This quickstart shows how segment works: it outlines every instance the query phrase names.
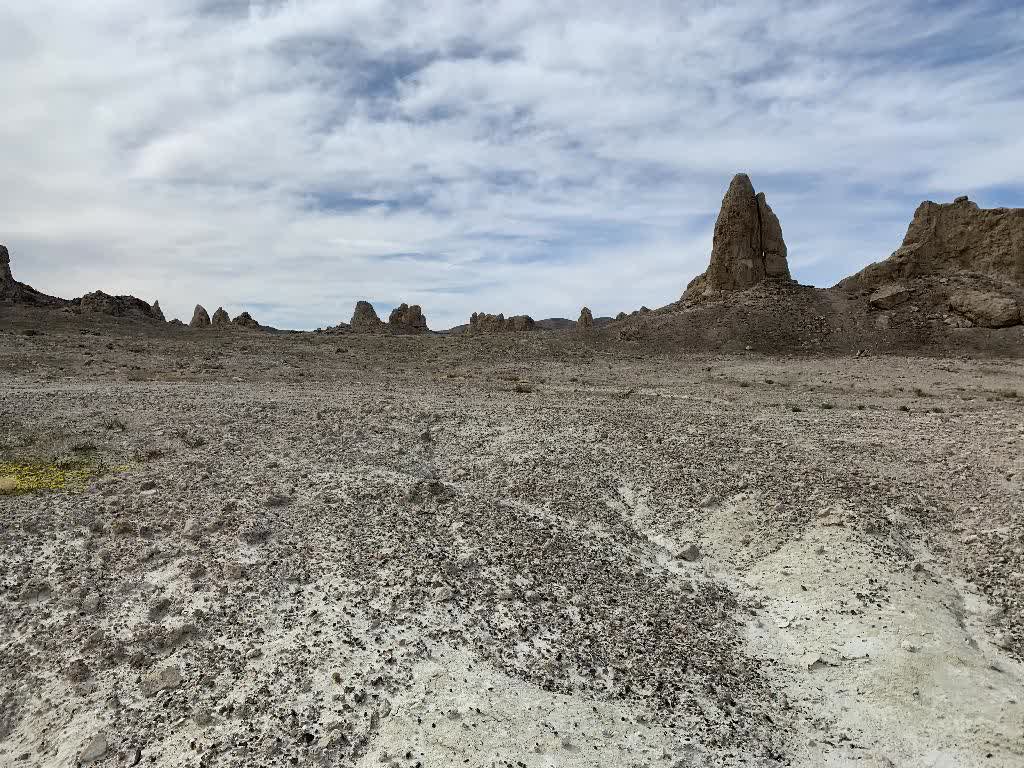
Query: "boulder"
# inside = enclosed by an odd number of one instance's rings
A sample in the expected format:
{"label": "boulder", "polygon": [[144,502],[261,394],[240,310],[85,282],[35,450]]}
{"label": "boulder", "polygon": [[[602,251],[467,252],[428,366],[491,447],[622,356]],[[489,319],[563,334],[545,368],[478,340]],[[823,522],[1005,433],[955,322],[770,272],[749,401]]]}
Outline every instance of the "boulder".
{"label": "boulder", "polygon": [[837,287],[855,290],[871,290],[886,283],[918,277],[968,272],[978,273],[1005,282],[1024,286],[1024,209],[981,209],[966,197],[959,197],[951,203],[943,204],[927,201],[918,206],[902,244],[888,259],[869,265],[859,272],[841,281]]}
{"label": "boulder", "polygon": [[220,306],[214,313],[211,322],[212,326],[227,326],[231,324],[230,318],[227,312],[221,307]]}
{"label": "boulder", "polygon": [[871,306],[877,309],[890,309],[900,305],[908,301],[911,295],[911,291],[905,286],[897,284],[892,284],[880,288],[873,293],[869,298],[869,302]]}
{"label": "boulder", "polygon": [[779,220],[770,207],[763,193],[756,194],[748,175],[740,173],[734,176],[723,198],[719,214],[715,225],[712,252],[708,269],[689,284],[683,298],[692,299],[709,296],[725,291],[739,291],[748,289],[766,279],[789,280],[788,255]]}
{"label": "boulder", "polygon": [[1017,325],[1022,321],[1019,304],[1011,297],[994,292],[964,289],[951,294],[949,301],[950,309],[966,317],[976,325],[989,328],[999,328]]}
{"label": "boulder", "polygon": [[388,324],[391,330],[404,333],[421,333],[427,331],[426,320],[419,305],[410,305],[403,303],[397,307],[393,309],[389,316]]}
{"label": "boulder", "polygon": [[577,323],[577,330],[588,330],[593,328],[594,322],[593,316],[591,310],[587,307],[583,305]]}
{"label": "boulder", "polygon": [[384,325],[378,316],[372,305],[367,301],[360,300],[356,304],[350,325],[353,331],[357,333],[371,333],[380,332]]}
{"label": "boulder", "polygon": [[205,308],[200,305],[196,305],[192,318],[189,324],[190,327],[195,328],[205,328],[211,326],[211,319]]}
{"label": "boulder", "polygon": [[260,325],[247,311],[243,311],[231,321],[233,325],[253,329],[259,329]]}

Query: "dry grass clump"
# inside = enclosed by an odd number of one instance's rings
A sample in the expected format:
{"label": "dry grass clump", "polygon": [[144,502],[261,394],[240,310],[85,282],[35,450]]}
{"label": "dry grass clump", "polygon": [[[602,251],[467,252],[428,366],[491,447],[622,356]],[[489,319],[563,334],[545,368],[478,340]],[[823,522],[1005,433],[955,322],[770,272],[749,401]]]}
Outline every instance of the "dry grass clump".
{"label": "dry grass clump", "polygon": [[61,490],[67,488],[76,489],[83,488],[92,479],[103,473],[106,469],[98,462],[87,460],[76,461],[46,462],[41,461],[27,462],[0,462],[0,495],[12,495]]}

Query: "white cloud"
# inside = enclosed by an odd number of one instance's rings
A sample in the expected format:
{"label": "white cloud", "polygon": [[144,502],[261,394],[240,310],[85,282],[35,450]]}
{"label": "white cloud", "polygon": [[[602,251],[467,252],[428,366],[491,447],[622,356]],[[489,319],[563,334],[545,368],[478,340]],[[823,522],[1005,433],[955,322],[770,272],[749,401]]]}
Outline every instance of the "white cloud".
{"label": "white cloud", "polygon": [[0,78],[5,117],[0,126],[0,240],[11,246],[16,274],[43,290],[71,297],[96,288],[160,299],[166,312],[188,318],[194,303],[253,311],[262,322],[308,328],[346,319],[356,298],[370,298],[383,313],[392,302],[419,301],[434,328],[460,323],[474,310],[573,316],[583,302],[604,314],[672,301],[706,261],[714,213],[732,172],[749,171],[782,219],[796,276],[827,284],[894,249],[918,200],[970,193],[1000,205],[1024,204],[1021,137],[1010,127],[1024,124],[1024,15],[1015,5],[987,2],[944,8],[921,2],[627,3],[441,0],[413,2],[300,0],[248,3],[177,0],[151,4],[114,0],[77,4],[39,0],[0,10],[0,67],[16,76]]}

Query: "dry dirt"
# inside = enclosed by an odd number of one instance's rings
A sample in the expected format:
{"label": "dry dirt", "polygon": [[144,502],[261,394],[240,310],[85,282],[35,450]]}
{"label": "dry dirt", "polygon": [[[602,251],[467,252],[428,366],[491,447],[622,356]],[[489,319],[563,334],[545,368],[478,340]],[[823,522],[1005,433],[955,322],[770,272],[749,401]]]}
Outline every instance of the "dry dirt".
{"label": "dry dirt", "polygon": [[[0,489],[0,766],[376,766],[1021,766],[1024,758],[1024,367],[1019,359],[876,356],[638,353],[631,347],[572,333],[509,334],[498,338],[327,336],[163,328],[98,320],[60,320],[28,311],[0,317],[0,464],[10,475]],[[51,491],[17,492],[12,467],[92,466],[92,479]]]}

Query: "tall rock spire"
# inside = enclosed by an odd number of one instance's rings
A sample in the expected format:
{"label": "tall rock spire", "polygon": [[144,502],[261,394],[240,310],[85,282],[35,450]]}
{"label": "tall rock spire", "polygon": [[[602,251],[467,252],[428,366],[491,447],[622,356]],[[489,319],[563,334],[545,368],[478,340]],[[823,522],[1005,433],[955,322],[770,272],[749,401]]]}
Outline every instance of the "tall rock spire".
{"label": "tall rock spire", "polygon": [[684,298],[712,295],[718,292],[744,290],[766,279],[790,279],[787,252],[779,220],[770,207],[763,193],[756,194],[748,175],[740,173],[734,176],[724,196],[715,226],[712,252],[708,270],[693,280],[687,288]]}

